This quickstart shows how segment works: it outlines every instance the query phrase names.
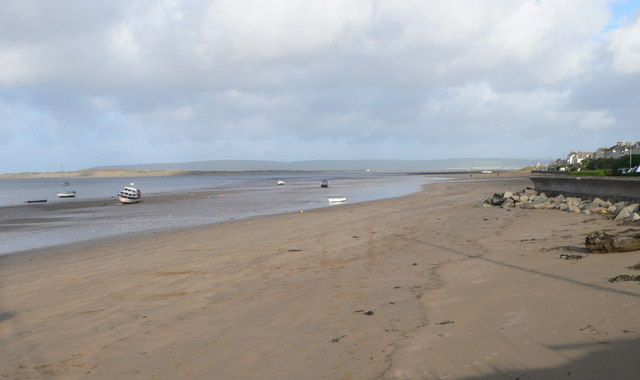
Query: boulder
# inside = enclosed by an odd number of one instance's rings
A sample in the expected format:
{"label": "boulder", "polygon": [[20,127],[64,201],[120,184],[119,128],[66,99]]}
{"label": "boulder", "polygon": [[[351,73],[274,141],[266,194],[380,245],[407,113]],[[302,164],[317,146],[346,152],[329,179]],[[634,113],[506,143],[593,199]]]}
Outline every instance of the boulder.
{"label": "boulder", "polygon": [[640,250],[640,233],[636,233],[631,235],[614,235],[599,231],[588,233],[585,239],[585,247],[591,252],[603,253],[616,252],[623,252]]}
{"label": "boulder", "polygon": [[578,206],[582,205],[582,199],[578,197],[570,197],[572,198],[567,198],[567,204],[570,206]]}
{"label": "boulder", "polygon": [[602,208],[602,207],[600,203],[595,201],[590,201],[592,202],[585,203],[583,207],[584,210],[587,210],[592,211],[597,208]]}
{"label": "boulder", "polygon": [[529,188],[526,188],[523,192],[524,195],[529,197],[533,197],[539,195],[539,193],[537,190]]}
{"label": "boulder", "polygon": [[576,213],[580,213],[581,211],[581,209],[579,207],[575,206],[569,206],[569,207],[568,211],[571,212]]}
{"label": "boulder", "polygon": [[536,209],[553,209],[555,206],[555,204],[548,202],[544,202],[542,203],[538,203],[533,205],[533,208]]}
{"label": "boulder", "polygon": [[629,202],[621,201],[623,202],[618,202],[614,204],[614,205],[618,211],[629,205]]}
{"label": "boulder", "polygon": [[561,194],[554,198],[554,202],[557,204],[560,204],[565,202],[566,200],[566,198]]}
{"label": "boulder", "polygon": [[617,220],[623,220],[628,218],[631,217],[631,213],[625,208],[621,210],[614,219]]}
{"label": "boulder", "polygon": [[499,206],[503,204],[505,200],[504,196],[502,194],[494,193],[495,194],[491,197],[486,199],[484,203],[489,204],[495,206]]}
{"label": "boulder", "polygon": [[567,204],[563,203],[559,205],[558,206],[558,210],[563,211],[569,211],[569,206]]}
{"label": "boulder", "polygon": [[544,193],[537,196],[534,196],[531,200],[531,202],[535,205],[543,203],[547,203],[549,201],[547,196]]}
{"label": "boulder", "polygon": [[513,193],[509,191],[506,191],[503,193],[503,197],[506,198],[513,197],[514,194]]}
{"label": "boulder", "polygon": [[596,204],[602,207],[607,207],[611,205],[609,204],[607,205],[608,202],[605,201],[597,197],[591,202]]}
{"label": "boulder", "polygon": [[633,221],[639,221],[640,219],[640,214],[636,212],[632,214],[630,219]]}
{"label": "boulder", "polygon": [[510,198],[505,198],[505,200],[502,205],[503,209],[505,207],[515,207],[515,202],[512,198],[508,197]]}
{"label": "boulder", "polygon": [[521,195],[520,198],[520,202],[523,202],[524,203],[529,201],[529,196],[525,195]]}
{"label": "boulder", "polygon": [[632,214],[639,211],[639,205],[637,204],[631,204],[622,209],[625,210],[626,210],[631,214]]}

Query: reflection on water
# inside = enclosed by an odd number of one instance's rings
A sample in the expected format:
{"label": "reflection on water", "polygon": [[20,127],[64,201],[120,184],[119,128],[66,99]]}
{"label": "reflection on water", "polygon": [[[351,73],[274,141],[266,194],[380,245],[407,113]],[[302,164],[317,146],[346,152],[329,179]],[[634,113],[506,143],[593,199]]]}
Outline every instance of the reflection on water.
{"label": "reflection on water", "polygon": [[[442,178],[411,175],[390,175],[351,173],[294,173],[266,174],[182,176],[178,177],[153,177],[136,179],[135,183],[143,190],[143,202],[133,205],[123,206],[114,201],[116,190],[132,181],[124,178],[89,178],[70,181],[72,188],[78,192],[78,198],[74,200],[60,200],[53,197],[45,206],[0,207],[0,254],[112,236],[145,233],[213,223],[262,215],[282,213],[329,206],[328,197],[339,195],[347,197],[347,204],[400,196],[419,191],[422,185]],[[0,181],[5,206],[24,195],[34,198],[57,192],[59,183],[53,180],[19,180],[12,183]],[[190,192],[205,192],[206,196],[184,199],[166,197],[163,202],[151,201],[150,196]],[[91,207],[56,207],[62,202],[81,202],[85,199],[105,199]],[[320,180],[329,178],[330,188],[320,188]],[[279,178],[286,182],[284,186],[275,185]]]}

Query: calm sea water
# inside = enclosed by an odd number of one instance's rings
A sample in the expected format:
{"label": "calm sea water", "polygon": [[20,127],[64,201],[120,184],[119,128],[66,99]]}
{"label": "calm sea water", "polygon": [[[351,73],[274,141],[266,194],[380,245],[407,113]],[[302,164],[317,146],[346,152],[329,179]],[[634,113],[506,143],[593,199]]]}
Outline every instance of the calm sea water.
{"label": "calm sea water", "polygon": [[[330,206],[327,197],[337,195],[346,196],[348,204],[407,195],[420,190],[422,185],[442,178],[402,174],[356,173],[324,173],[230,174],[132,178],[70,178],[70,186],[62,187],[60,179],[26,179],[14,180],[0,179],[0,254],[14,253],[20,251],[113,236],[138,234],[247,218],[254,216],[282,213]],[[143,191],[143,202],[133,205],[123,206],[114,201],[117,191],[132,181]],[[182,194],[191,192],[211,192],[201,199],[168,200],[164,202],[144,202],[145,197],[157,195]],[[102,206],[88,207],[55,207],[55,204],[81,202],[85,200],[106,200]],[[76,199],[58,199],[56,193],[62,189],[76,190]],[[48,199],[47,204],[25,205],[25,200]],[[321,179],[327,179],[331,185],[328,189],[319,188]],[[276,186],[276,180],[286,181],[284,186]]]}

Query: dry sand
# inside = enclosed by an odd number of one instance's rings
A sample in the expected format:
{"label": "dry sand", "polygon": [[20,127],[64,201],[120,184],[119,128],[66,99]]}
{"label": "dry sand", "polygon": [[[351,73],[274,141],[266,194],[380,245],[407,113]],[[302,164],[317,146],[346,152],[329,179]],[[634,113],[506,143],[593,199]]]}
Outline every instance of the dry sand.
{"label": "dry sand", "polygon": [[[606,279],[622,273],[635,274],[628,266],[640,263],[640,252],[603,255],[581,253],[585,233],[595,229],[624,230],[612,222],[596,217],[549,210],[529,210],[474,207],[480,201],[498,190],[518,191],[531,183],[525,178],[486,182],[450,182],[427,185],[424,192],[401,198],[233,222],[135,238],[109,240],[0,257],[0,378],[179,379],[640,379],[640,285],[636,282],[608,283]],[[580,261],[559,259],[562,253],[585,255]]]}

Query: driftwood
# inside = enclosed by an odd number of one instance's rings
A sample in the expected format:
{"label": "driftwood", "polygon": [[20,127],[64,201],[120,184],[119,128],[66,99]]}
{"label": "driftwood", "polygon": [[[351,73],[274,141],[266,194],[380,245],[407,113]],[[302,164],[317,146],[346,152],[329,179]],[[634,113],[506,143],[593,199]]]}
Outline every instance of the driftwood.
{"label": "driftwood", "polygon": [[585,247],[591,252],[609,253],[612,252],[623,252],[640,250],[640,233],[636,233],[631,235],[614,235],[599,231],[588,233],[585,239]]}

